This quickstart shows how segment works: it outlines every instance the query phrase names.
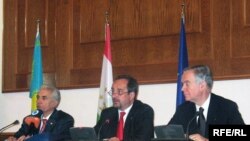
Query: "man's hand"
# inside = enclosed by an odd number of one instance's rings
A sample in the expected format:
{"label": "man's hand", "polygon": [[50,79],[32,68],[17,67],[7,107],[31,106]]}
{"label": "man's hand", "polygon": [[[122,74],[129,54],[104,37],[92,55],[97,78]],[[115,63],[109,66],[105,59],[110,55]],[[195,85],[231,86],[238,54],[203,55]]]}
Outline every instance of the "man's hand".
{"label": "man's hand", "polygon": [[208,139],[204,137],[199,134],[193,134],[189,136],[189,140],[190,139],[194,141],[210,141]]}
{"label": "man's hand", "polygon": [[11,136],[7,138],[7,141],[16,141],[16,138],[12,136]]}
{"label": "man's hand", "polygon": [[16,140],[19,141],[24,141],[29,138],[30,138],[30,136],[26,136],[24,135],[20,137]]}
{"label": "man's hand", "polygon": [[120,141],[119,138],[115,137],[111,137],[113,138],[108,139],[108,141]]}

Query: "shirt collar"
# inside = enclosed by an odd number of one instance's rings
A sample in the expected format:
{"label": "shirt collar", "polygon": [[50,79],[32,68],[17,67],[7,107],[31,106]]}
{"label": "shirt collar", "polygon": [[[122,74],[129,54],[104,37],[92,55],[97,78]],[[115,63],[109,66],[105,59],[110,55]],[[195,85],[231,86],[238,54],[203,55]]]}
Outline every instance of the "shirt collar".
{"label": "shirt collar", "polygon": [[46,117],[42,116],[44,115],[42,113],[41,119],[47,119],[47,121],[50,117],[52,113],[50,114]]}
{"label": "shirt collar", "polygon": [[195,104],[196,108],[196,111],[199,111],[200,106],[201,107],[204,109],[203,113],[206,120],[208,112],[209,105],[211,98],[211,94],[209,94],[208,98],[206,100],[203,104],[202,106],[196,105]]}
{"label": "shirt collar", "polygon": [[128,115],[128,114],[130,111],[133,105],[132,103],[130,106],[123,111],[119,110],[118,109],[119,113],[119,117],[120,116],[120,112],[125,112],[126,113],[123,118],[125,122],[126,120],[126,119]]}

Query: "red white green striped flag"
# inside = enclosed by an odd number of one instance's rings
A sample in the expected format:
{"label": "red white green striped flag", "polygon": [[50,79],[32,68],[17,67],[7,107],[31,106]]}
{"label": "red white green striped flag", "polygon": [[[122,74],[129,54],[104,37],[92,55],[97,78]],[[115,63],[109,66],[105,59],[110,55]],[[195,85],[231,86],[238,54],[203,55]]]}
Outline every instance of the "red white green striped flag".
{"label": "red white green striped flag", "polygon": [[110,34],[110,28],[109,23],[106,23],[105,28],[105,46],[104,50],[102,68],[101,77],[99,99],[98,106],[97,121],[99,120],[100,116],[102,110],[113,105],[112,100],[112,98],[108,93],[111,89],[113,81],[112,61],[111,52]]}

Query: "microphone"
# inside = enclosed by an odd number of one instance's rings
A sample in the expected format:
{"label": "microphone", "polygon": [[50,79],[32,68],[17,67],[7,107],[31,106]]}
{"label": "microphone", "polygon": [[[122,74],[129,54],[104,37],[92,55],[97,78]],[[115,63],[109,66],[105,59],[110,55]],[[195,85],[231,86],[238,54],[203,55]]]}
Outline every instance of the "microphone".
{"label": "microphone", "polygon": [[39,126],[40,122],[40,118],[42,114],[42,111],[40,110],[35,110],[37,111],[33,111],[31,115],[27,116],[24,120],[24,122],[30,126],[32,123],[37,129]]}
{"label": "microphone", "polygon": [[32,124],[34,124],[35,127],[38,128],[40,123],[40,118],[36,117],[29,116],[25,118],[25,123],[29,125],[30,126]]}
{"label": "microphone", "polygon": [[199,112],[197,110],[195,114],[188,123],[187,125],[186,134],[186,140],[188,141],[189,139],[189,131],[190,125],[193,121],[195,118],[196,120],[196,118],[199,114]]}
{"label": "microphone", "polygon": [[16,120],[14,122],[0,129],[0,133],[1,133],[7,129],[11,127],[19,124],[19,122],[20,121]]}
{"label": "microphone", "polygon": [[110,120],[108,119],[106,119],[105,122],[102,123],[98,131],[98,141],[100,140],[100,133],[104,125],[111,123],[110,122]]}

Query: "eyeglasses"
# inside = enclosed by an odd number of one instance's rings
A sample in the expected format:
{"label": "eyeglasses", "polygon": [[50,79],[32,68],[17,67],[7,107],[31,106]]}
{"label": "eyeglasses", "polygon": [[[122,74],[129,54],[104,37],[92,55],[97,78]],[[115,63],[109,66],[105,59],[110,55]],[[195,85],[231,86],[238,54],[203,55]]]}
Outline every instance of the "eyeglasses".
{"label": "eyeglasses", "polygon": [[116,92],[115,92],[112,90],[111,90],[107,93],[111,96],[112,96],[116,94],[119,96],[124,95],[122,94],[128,93],[128,91],[126,92],[122,91],[124,90],[119,90]]}

